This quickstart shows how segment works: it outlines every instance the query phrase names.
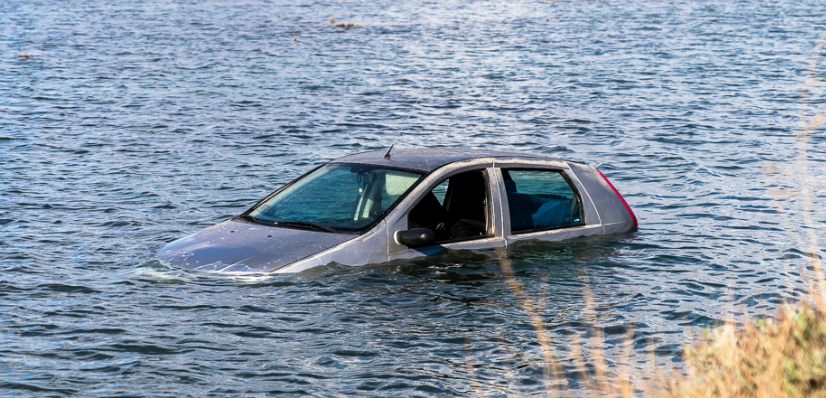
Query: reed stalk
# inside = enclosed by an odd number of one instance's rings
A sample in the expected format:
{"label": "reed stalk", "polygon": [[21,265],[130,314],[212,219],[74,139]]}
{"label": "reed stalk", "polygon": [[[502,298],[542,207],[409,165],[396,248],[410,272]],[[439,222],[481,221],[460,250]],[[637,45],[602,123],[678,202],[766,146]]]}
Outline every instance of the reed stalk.
{"label": "reed stalk", "polygon": [[[684,366],[682,370],[648,368],[642,378],[650,381],[635,383],[631,381],[629,367],[634,331],[628,331],[616,369],[610,370],[607,364],[603,331],[597,325],[594,299],[586,273],[583,278],[584,317],[592,326],[589,356],[584,355],[583,342],[577,333],[573,336],[570,349],[574,367],[584,382],[585,390],[576,396],[611,397],[625,397],[644,396],[678,398],[709,397],[751,397],[758,398],[781,397],[826,397],[826,287],[814,214],[815,205],[808,159],[811,139],[826,121],[826,114],[810,111],[809,106],[812,93],[825,84],[815,76],[826,36],[826,31],[817,40],[810,59],[801,93],[800,106],[801,122],[796,134],[797,154],[790,167],[767,166],[767,170],[779,175],[785,181],[796,182],[791,188],[771,190],[771,194],[781,222],[807,260],[808,267],[801,266],[801,279],[807,286],[806,295],[796,298],[797,304],[783,305],[773,318],[736,322],[733,318],[717,328],[707,329],[700,341],[684,347]],[[499,253],[499,262],[505,283],[514,295],[533,327],[544,361],[545,394],[552,397],[573,395],[563,389],[568,384],[557,363],[550,333],[545,329],[542,313],[544,297],[534,303],[516,277],[506,251],[503,247]],[[798,211],[791,208],[793,203],[800,203]],[[470,356],[467,365],[472,368]]]}
{"label": "reed stalk", "polygon": [[[801,279],[808,286],[807,294],[796,299],[797,303],[783,306],[772,319],[747,321],[739,328],[734,321],[726,322],[723,326],[707,331],[705,338],[697,344],[686,347],[684,355],[688,368],[685,376],[679,374],[670,380],[661,379],[659,395],[667,397],[826,397],[826,301],[826,279],[823,272],[819,243],[814,218],[814,201],[808,163],[808,153],[812,137],[826,120],[826,114],[813,113],[809,108],[810,98],[815,89],[824,85],[815,75],[819,64],[826,31],[819,38],[813,50],[801,92],[800,105],[801,122],[796,134],[797,154],[793,166],[784,168],[769,164],[768,170],[777,172],[785,181],[794,181],[796,185],[788,189],[776,189],[771,192],[781,222],[808,260],[808,267],[801,267]],[[795,202],[800,202],[800,210],[796,212],[790,206]]]}

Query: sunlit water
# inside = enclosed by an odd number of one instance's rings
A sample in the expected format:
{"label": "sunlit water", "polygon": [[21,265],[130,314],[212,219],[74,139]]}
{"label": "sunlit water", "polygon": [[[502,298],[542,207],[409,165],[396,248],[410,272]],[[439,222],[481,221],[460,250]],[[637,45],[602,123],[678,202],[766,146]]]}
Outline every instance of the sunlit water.
{"label": "sunlit water", "polygon": [[[773,188],[793,185],[793,178],[765,172],[772,163],[785,168],[796,158],[798,125],[810,114],[824,111],[822,87],[801,95],[811,54],[826,21],[826,8],[821,1],[386,2],[296,3],[275,1],[93,1],[47,2],[0,0],[0,395],[159,396],[375,395],[391,396],[542,393],[543,362],[536,335],[522,304],[506,284],[494,253],[446,253],[431,259],[354,268],[331,265],[296,275],[235,279],[166,268],[152,257],[167,242],[242,212],[269,192],[318,164],[347,154],[388,146],[425,84],[429,86],[398,146],[459,146],[539,153],[587,162],[601,168],[635,209],[642,229],[633,234],[510,248],[508,257],[531,300],[538,301],[568,388],[581,388],[571,353],[574,333],[588,341],[596,326],[604,328],[607,353],[613,367],[627,333],[633,328],[632,377],[640,381],[651,350],[658,365],[678,363],[682,344],[692,341],[699,330],[736,314],[765,315],[803,289],[799,269],[806,264],[792,233],[801,216],[793,211],[791,225],[782,222]],[[821,130],[812,138],[807,171],[816,200],[814,228],[823,235],[824,141]],[[584,296],[594,293],[596,315],[587,317]],[[328,22],[332,18],[361,27],[337,28]],[[826,79],[826,68],[817,63],[813,75]]]}

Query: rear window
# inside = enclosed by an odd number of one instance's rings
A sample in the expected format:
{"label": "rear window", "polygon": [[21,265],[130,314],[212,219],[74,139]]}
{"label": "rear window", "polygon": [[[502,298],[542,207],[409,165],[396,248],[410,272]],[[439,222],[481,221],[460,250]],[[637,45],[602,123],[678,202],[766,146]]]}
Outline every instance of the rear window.
{"label": "rear window", "polygon": [[503,171],[510,215],[512,233],[537,231],[581,225],[583,224],[582,217],[581,202],[576,192],[565,177],[562,172],[547,170],[520,170],[510,169]]}

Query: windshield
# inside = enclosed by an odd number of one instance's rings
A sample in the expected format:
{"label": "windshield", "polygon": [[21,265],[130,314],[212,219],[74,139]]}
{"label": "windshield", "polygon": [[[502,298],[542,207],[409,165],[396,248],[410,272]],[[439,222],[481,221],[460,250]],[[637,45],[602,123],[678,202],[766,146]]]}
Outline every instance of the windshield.
{"label": "windshield", "polygon": [[307,228],[334,232],[360,230],[375,222],[422,177],[421,173],[384,168],[378,166],[345,164],[328,164],[301,178],[246,213],[243,217],[261,223],[291,227]]}

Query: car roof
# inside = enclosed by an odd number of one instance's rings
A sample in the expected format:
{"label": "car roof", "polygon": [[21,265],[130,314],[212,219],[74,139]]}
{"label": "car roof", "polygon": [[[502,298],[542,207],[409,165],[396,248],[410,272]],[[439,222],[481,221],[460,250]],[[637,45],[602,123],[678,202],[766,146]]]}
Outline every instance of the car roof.
{"label": "car roof", "polygon": [[343,157],[335,160],[330,163],[352,163],[394,167],[430,172],[450,163],[479,158],[511,158],[558,160],[550,157],[513,152],[483,150],[479,149],[455,148],[417,148],[393,149],[390,159],[385,159],[386,149],[359,153]]}

